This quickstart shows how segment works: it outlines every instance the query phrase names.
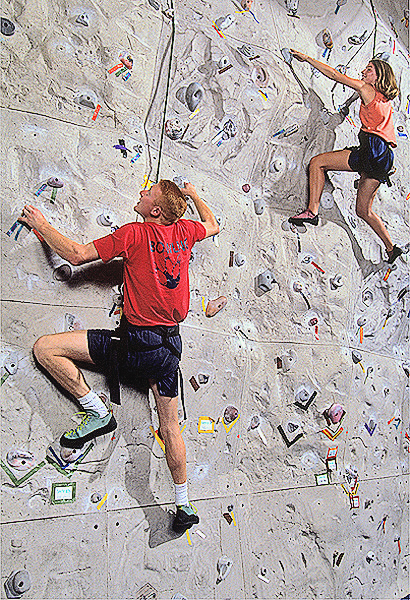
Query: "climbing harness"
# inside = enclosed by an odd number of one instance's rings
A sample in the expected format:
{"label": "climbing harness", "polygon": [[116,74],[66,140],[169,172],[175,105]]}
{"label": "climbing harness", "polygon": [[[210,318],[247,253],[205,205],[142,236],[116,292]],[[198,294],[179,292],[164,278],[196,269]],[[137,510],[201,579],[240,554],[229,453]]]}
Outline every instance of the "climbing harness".
{"label": "climbing harness", "polygon": [[[111,402],[120,405],[120,388],[119,365],[125,363],[128,355],[128,333],[130,325],[123,314],[120,323],[120,327],[116,329],[111,337],[109,360],[108,379]],[[155,350],[164,347],[180,360],[182,355],[171,343],[168,339],[179,334],[179,324],[172,327],[162,326],[161,325],[143,328],[159,335],[162,337],[161,344],[151,344],[141,343],[137,345],[133,344],[133,351],[139,351],[143,352]],[[183,378],[180,367],[178,366],[179,385],[184,417],[185,421],[187,418],[184,399]]]}

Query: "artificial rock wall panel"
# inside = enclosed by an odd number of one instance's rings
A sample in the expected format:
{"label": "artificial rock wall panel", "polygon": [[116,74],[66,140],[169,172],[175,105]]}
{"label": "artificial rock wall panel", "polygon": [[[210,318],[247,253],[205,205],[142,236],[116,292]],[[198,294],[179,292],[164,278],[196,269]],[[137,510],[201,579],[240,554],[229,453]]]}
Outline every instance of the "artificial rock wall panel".
{"label": "artificial rock wall panel", "polygon": [[[138,2],[8,2],[3,6],[2,39],[2,344],[1,348],[2,434],[2,598],[14,572],[25,570],[22,598],[274,599],[400,599],[409,594],[408,533],[409,409],[408,137],[409,133],[408,16],[398,2],[258,0],[245,12],[237,1],[175,3],[154,0]],[[78,408],[34,363],[31,347],[41,334],[95,327],[117,327],[121,262],[70,267],[16,221],[25,202],[34,203],[61,232],[86,243],[135,218],[132,210],[141,187],[160,177],[191,180],[217,215],[222,233],[193,247],[191,263],[191,309],[182,328],[184,342],[183,367],[188,418],[184,425],[190,493],[201,517],[200,525],[178,539],[170,530],[173,490],[163,451],[150,430],[158,425],[150,396],[123,385],[122,406],[114,409],[120,426],[114,436],[96,439],[70,466],[60,460],[58,440]],[[306,203],[308,160],[318,153],[356,144],[359,103],[350,103],[351,91],[331,82],[305,64],[286,61],[286,48],[297,48],[356,77],[372,55],[380,54],[391,63],[401,88],[393,104],[397,143],[392,188],[381,185],[373,205],[404,253],[389,270],[379,240],[355,214],[354,174],[337,172],[329,175],[321,201],[319,227],[290,229],[286,219]],[[220,296],[228,298],[226,308],[207,319],[203,307]],[[108,394],[105,376],[87,369],[84,374],[95,389]],[[343,406],[343,421],[328,424],[323,413],[333,404]],[[207,417],[214,431],[199,433],[200,417]],[[330,54],[322,42],[325,28],[334,40]],[[50,177],[61,179],[62,189],[44,185]],[[132,69],[125,69],[120,59],[132,56]],[[233,564],[223,579],[220,565]],[[188,205],[187,217],[197,218],[194,207]]]}

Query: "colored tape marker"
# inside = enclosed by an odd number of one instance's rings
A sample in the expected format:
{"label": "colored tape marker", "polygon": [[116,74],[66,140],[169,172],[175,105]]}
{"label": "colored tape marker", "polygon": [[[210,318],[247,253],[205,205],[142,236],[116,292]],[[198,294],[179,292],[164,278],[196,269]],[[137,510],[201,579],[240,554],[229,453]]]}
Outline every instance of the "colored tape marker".
{"label": "colored tape marker", "polygon": [[95,121],[98,115],[101,108],[101,105],[97,104],[97,106],[93,114],[92,119],[94,121]]}
{"label": "colored tape marker", "polygon": [[100,510],[106,501],[108,497],[108,494],[106,493],[97,506],[97,509]]}

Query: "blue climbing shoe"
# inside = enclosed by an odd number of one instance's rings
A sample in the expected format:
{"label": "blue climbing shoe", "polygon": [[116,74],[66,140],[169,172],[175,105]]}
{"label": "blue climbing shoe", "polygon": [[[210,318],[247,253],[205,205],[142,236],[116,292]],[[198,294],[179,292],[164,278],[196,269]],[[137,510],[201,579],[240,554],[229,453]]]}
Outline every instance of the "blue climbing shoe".
{"label": "blue climbing shoe", "polygon": [[191,505],[178,505],[175,517],[173,523],[172,527],[175,532],[180,534],[183,533],[194,525],[199,523],[199,517],[195,514],[194,510]]}
{"label": "blue climbing shoe", "polygon": [[116,429],[117,423],[111,412],[101,419],[96,411],[88,410],[85,414],[80,424],[74,429],[67,431],[60,439],[60,445],[69,448],[80,448],[87,442],[94,438],[105,434],[111,432]]}

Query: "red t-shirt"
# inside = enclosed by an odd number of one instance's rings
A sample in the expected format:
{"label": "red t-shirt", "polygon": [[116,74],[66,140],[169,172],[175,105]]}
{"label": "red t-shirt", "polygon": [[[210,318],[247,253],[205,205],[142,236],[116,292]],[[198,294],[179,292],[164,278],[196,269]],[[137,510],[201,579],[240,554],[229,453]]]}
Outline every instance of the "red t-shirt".
{"label": "red t-shirt", "polygon": [[181,219],[175,223],[165,226],[150,222],[126,224],[114,232],[93,242],[101,259],[106,263],[115,257],[122,257],[124,261],[124,314],[129,322],[138,326],[150,326],[161,325],[172,326],[186,318],[189,306],[189,283],[188,270],[192,246],[206,237],[206,230],[203,224],[197,221]]}

